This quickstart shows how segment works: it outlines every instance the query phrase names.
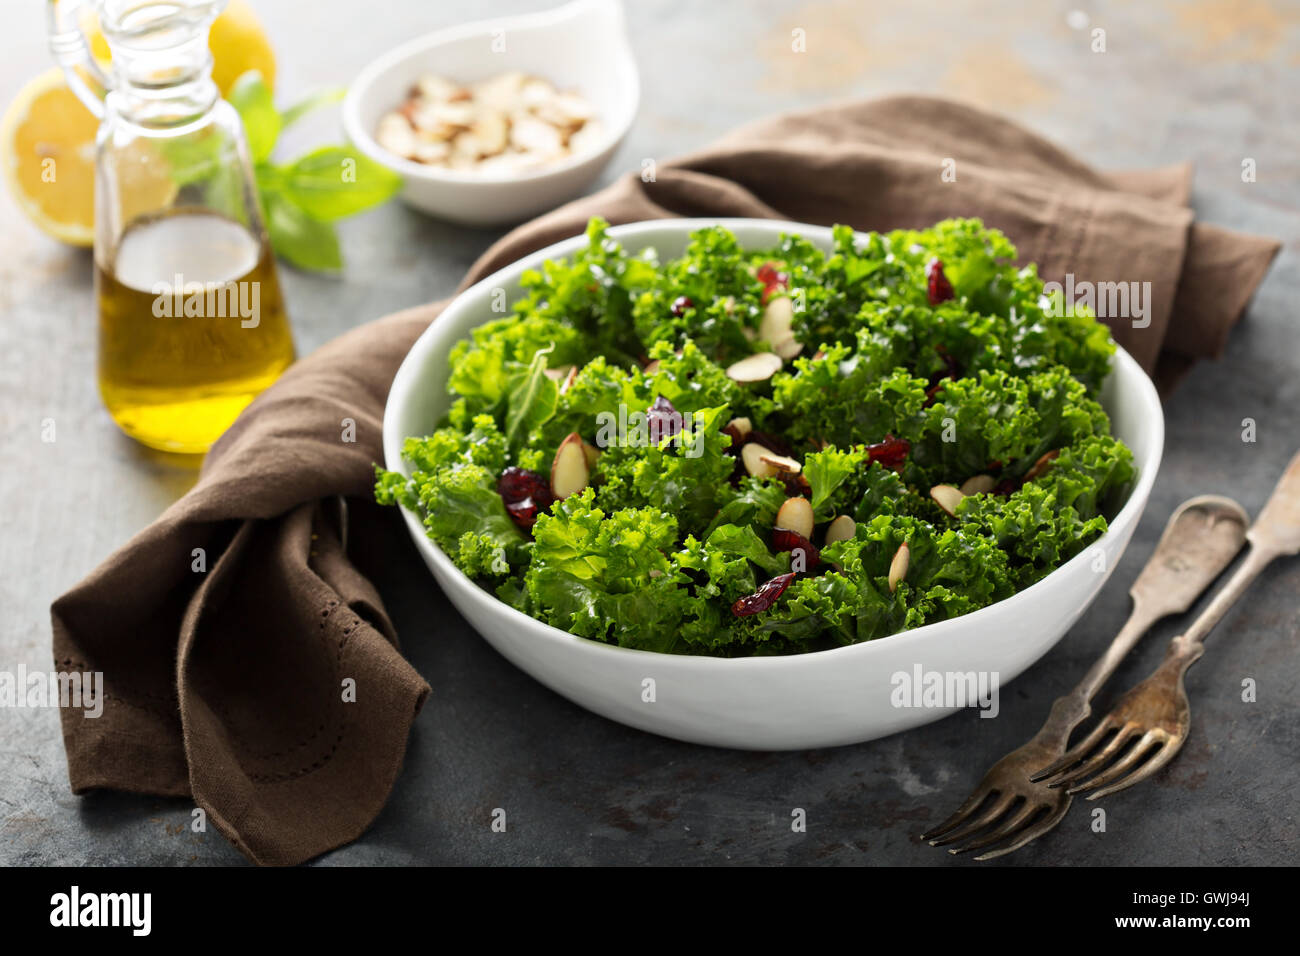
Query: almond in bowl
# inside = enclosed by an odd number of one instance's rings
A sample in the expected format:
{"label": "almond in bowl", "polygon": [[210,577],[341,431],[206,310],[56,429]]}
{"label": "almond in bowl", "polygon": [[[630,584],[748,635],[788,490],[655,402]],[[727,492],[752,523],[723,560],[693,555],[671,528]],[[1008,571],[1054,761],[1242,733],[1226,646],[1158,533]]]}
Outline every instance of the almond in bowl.
{"label": "almond in bowl", "polygon": [[375,131],[376,142],[394,155],[427,166],[500,177],[542,170],[596,149],[604,133],[594,108],[579,92],[559,90],[546,79],[512,70],[475,84],[462,84],[434,74],[422,74],[400,106],[382,116]]}

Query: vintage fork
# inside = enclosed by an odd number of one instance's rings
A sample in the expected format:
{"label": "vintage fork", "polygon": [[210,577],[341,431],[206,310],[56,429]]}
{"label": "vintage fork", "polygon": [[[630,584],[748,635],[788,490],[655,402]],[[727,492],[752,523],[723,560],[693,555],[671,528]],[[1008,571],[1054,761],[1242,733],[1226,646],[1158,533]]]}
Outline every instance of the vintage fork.
{"label": "vintage fork", "polygon": [[1089,791],[1088,799],[1096,799],[1131,786],[1153,775],[1175,757],[1187,738],[1190,726],[1190,706],[1184,683],[1185,672],[1204,654],[1204,639],[1259,574],[1276,557],[1300,554],[1300,452],[1294,456],[1266,505],[1246,535],[1251,545],[1245,559],[1186,632],[1172,639],[1162,664],[1145,680],[1128,691],[1090,733],[1062,757],[1034,775],[1034,780],[1073,794]]}
{"label": "vintage fork", "polygon": [[1052,829],[1067,812],[1073,797],[1068,791],[1031,780],[1031,774],[1065,753],[1071,732],[1090,714],[1090,700],[1140,638],[1156,621],[1170,614],[1186,611],[1240,550],[1249,516],[1234,501],[1218,496],[1203,496],[1187,500],[1169,519],[1158,546],[1130,590],[1134,610],[1104,654],[1070,693],[1055,700],[1046,723],[1029,742],[992,765],[970,796],[948,819],[921,837],[937,847],[977,837],[951,853],[986,850],[975,859],[987,860],[1013,851]]}

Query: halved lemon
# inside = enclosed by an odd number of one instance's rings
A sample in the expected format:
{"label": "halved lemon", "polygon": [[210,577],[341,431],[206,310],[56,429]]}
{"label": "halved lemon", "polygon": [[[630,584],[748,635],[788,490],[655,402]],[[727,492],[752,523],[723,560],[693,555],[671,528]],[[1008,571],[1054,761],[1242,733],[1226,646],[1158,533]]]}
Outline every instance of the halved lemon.
{"label": "halved lemon", "polygon": [[40,229],[58,240],[84,247],[93,244],[95,139],[98,121],[68,87],[61,70],[54,68],[29,81],[8,108],[0,124],[0,165],[11,193],[18,205]]}
{"label": "halved lemon", "polygon": [[[9,189],[20,207],[40,229],[57,239],[78,246],[93,246],[94,236],[95,143],[98,121],[68,87],[63,74],[56,68],[28,82],[0,121],[0,160]],[[170,166],[155,142],[141,138],[118,148],[114,165],[116,177],[117,219],[125,223],[170,207],[179,191]]]}

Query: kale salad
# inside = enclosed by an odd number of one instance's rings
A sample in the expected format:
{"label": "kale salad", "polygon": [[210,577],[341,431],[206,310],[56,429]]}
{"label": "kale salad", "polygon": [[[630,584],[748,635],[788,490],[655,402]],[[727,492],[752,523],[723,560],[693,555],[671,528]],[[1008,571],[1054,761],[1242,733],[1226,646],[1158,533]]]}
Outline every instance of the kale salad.
{"label": "kale salad", "polygon": [[376,498],[418,512],[429,536],[464,573],[514,608],[584,638],[652,651],[729,657],[801,653],[872,640],[980,609],[1036,582],[1103,534],[1136,477],[1130,450],[1114,436],[1097,396],[1114,348],[1108,330],[1089,313],[1045,296],[1035,266],[1017,267],[1011,242],[977,220],[947,220],[925,230],[862,235],[837,226],[829,254],[799,235],[784,235],[773,249],[744,249],[729,230],[715,226],[694,231],[683,256],[661,260],[652,249],[630,255],[593,219],[583,248],[572,257],[523,274],[523,295],[510,313],[486,318],[450,355],[450,411],[433,435],[407,438],[403,452],[412,477],[377,468]]}

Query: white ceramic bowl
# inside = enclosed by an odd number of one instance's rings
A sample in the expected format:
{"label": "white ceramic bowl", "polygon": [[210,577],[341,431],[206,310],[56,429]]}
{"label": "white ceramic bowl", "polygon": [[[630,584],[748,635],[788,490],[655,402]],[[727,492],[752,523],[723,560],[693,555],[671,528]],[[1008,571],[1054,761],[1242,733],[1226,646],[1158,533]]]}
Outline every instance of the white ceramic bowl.
{"label": "white ceramic bowl", "polygon": [[[1152,383],[1126,351],[1117,350],[1101,399],[1112,419],[1113,431],[1131,447],[1140,476],[1126,503],[1100,540],[1044,579],[1008,599],[967,615],[862,644],[793,656],[730,659],[668,655],[622,648],[579,638],[514,610],[471,582],[426,535],[418,517],[403,511],[412,538],[435,578],[460,612],[501,654],[553,690],[592,711],[637,728],[696,743],[748,749],[793,749],[841,745],[872,739],[936,720],[957,708],[899,708],[891,705],[892,676],[899,672],[996,672],[1003,685],[1024,671],[1056,643],[1093,600],[1117,564],[1142,514],[1161,459],[1164,429],[1161,405]],[[517,294],[521,273],[549,259],[572,255],[586,240],[579,236],[548,247],[480,281],[456,298],[414,345],[395,377],[386,408],[383,440],[387,468],[410,472],[400,456],[404,438],[429,434],[447,408],[448,354],[453,344],[492,316],[490,294],[498,286]],[[734,219],[708,220],[676,219],[629,224],[610,231],[631,252],[652,245],[664,259],[681,254],[690,231],[715,221],[734,231],[744,247],[774,246],[780,232],[797,232],[826,249],[832,246],[828,228],[766,220]],[[646,679],[654,679],[654,702],[642,699]]]}
{"label": "white ceramic bowl", "polygon": [[[341,108],[346,137],[366,156],[404,176],[403,200],[413,207],[443,219],[471,225],[492,225],[521,221],[577,196],[595,179],[630,129],[639,102],[639,80],[619,0],[576,0],[568,5],[540,13],[478,22],[443,30],[409,41],[369,64],[350,86]],[[543,77],[562,89],[576,89],[594,106],[605,132],[593,149],[542,170],[514,176],[490,176],[427,166],[394,155],[373,139],[380,117],[403,102],[420,74],[431,72],[468,84],[515,70]],[[494,52],[493,43],[504,43],[504,49]]]}

